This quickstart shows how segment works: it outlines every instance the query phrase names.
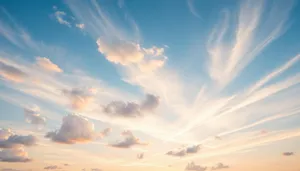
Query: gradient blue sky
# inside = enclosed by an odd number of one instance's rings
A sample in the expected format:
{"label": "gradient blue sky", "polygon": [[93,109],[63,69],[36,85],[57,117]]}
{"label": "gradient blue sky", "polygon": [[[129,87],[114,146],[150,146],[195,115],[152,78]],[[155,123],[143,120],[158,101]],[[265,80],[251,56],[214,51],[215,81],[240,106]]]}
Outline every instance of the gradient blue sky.
{"label": "gradient blue sky", "polygon": [[216,170],[240,171],[261,170],[295,171],[300,169],[299,159],[300,113],[300,67],[300,36],[299,1],[294,0],[226,0],[102,0],[82,1],[78,0],[54,1],[4,1],[0,2],[0,165],[1,170],[101,170],[105,171],[124,170],[193,170],[197,171]]}

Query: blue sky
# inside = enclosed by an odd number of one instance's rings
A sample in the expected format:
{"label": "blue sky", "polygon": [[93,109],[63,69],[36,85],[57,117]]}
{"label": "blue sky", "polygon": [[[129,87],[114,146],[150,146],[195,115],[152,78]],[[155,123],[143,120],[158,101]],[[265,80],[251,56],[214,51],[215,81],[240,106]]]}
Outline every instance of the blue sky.
{"label": "blue sky", "polygon": [[[17,1],[13,0],[0,2],[0,169],[31,170],[141,170],[192,170],[199,171],[224,169],[231,171],[256,169],[261,170],[299,170],[298,158],[300,130],[299,126],[300,102],[296,95],[300,93],[300,43],[298,39],[300,36],[299,1],[264,0],[214,1],[186,0],[170,1],[111,0],[71,1]],[[278,168],[273,166],[280,162]]]}

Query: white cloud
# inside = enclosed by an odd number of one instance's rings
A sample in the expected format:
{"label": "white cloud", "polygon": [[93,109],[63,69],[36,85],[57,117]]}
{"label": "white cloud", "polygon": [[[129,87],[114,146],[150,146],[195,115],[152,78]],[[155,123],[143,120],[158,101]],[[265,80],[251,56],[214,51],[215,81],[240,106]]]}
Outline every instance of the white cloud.
{"label": "white cloud", "polygon": [[81,23],[80,24],[76,24],[75,26],[80,29],[83,30],[85,28],[85,24]]}
{"label": "white cloud", "polygon": [[198,12],[197,11],[195,7],[195,0],[187,0],[187,4],[190,11],[195,17],[202,19],[202,18]]}
{"label": "white cloud", "polygon": [[21,147],[18,148],[6,149],[1,150],[0,153],[0,161],[5,162],[29,162],[33,160],[29,158],[28,159],[28,155],[26,151]]}
{"label": "white cloud", "polygon": [[36,64],[41,68],[47,71],[56,72],[61,73],[59,72],[63,72],[63,71],[59,66],[55,64],[49,59],[45,57],[36,57]]}
{"label": "white cloud", "polygon": [[50,139],[55,142],[59,143],[68,144],[82,143],[91,141],[96,139],[97,138],[102,138],[108,135],[108,133],[112,130],[109,128],[105,129],[99,133],[95,132],[94,128],[94,124],[87,119],[81,116],[73,114],[64,117],[62,122],[63,122],[61,126],[58,130],[52,132],[48,132],[45,136],[45,137]]}
{"label": "white cloud", "polygon": [[66,15],[67,14],[63,11],[55,11],[54,15],[56,19],[58,22],[59,23],[63,25],[67,25],[65,26],[71,27],[71,23],[65,19]]}

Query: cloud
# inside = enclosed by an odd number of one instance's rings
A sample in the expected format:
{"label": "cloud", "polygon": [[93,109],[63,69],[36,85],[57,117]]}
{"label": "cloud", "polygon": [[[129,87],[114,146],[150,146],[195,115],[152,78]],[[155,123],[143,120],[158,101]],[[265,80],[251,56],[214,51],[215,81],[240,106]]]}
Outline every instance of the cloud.
{"label": "cloud", "polygon": [[200,150],[201,146],[200,143],[199,145],[195,145],[187,147],[185,147],[175,151],[170,151],[165,154],[167,155],[179,157],[182,157],[187,155],[190,154],[194,154],[198,152]]}
{"label": "cloud", "polygon": [[7,64],[1,61],[0,62],[0,76],[5,79],[10,81],[17,82],[23,82],[26,77],[28,77],[28,75],[26,73],[19,69],[13,66]]}
{"label": "cloud", "polygon": [[13,132],[9,129],[2,129],[4,128],[0,129],[0,141],[8,139],[12,134],[13,136]]}
{"label": "cloud", "polygon": [[40,113],[39,115],[40,110],[37,105],[32,108],[24,108],[24,113],[26,121],[32,124],[39,125],[45,125],[46,123],[46,118],[41,116]]}
{"label": "cloud", "polygon": [[148,143],[142,142],[137,138],[133,135],[131,131],[125,131],[121,134],[125,137],[125,139],[121,141],[114,144],[111,144],[110,146],[118,148],[129,148],[135,145],[148,145]]}
{"label": "cloud", "polygon": [[202,18],[199,14],[195,8],[194,4],[195,2],[195,0],[187,0],[187,4],[190,11],[195,17],[202,19]]}
{"label": "cloud", "polygon": [[137,155],[137,159],[143,159],[144,157],[144,153],[141,153]]}
{"label": "cloud", "polygon": [[54,15],[56,19],[58,22],[59,23],[63,25],[67,25],[65,26],[71,27],[71,23],[65,19],[66,15],[67,14],[63,11],[55,11]]}
{"label": "cloud", "polygon": [[44,167],[45,170],[52,170],[61,169],[56,165],[52,165]]}
{"label": "cloud", "polygon": [[105,113],[111,115],[109,116],[128,117],[141,117],[146,112],[151,112],[156,109],[159,105],[159,97],[151,94],[147,94],[145,100],[139,103],[140,104],[133,102],[113,101],[111,102],[107,105],[103,107],[104,114]]}
{"label": "cloud", "polygon": [[1,171],[21,171],[21,170],[9,168],[2,168]]}
{"label": "cloud", "polygon": [[207,167],[203,167],[199,165],[197,165],[193,162],[189,163],[188,163],[185,169],[186,170],[199,171],[203,171],[207,170]]}
{"label": "cloud", "polygon": [[218,163],[217,166],[212,167],[211,171],[212,170],[215,170],[226,169],[230,167],[227,165],[222,164],[224,163]]}
{"label": "cloud", "polygon": [[29,157],[28,159],[28,155],[22,147],[18,147],[20,148],[5,149],[1,150],[0,153],[0,161],[5,162],[28,162],[32,161]]}
{"label": "cloud", "polygon": [[81,111],[82,110],[86,109],[89,105],[94,99],[94,95],[97,93],[95,89],[91,88],[74,88],[70,90],[65,89],[62,91],[65,96],[69,98],[71,105],[71,107],[75,110]]}
{"label": "cloud", "polygon": [[115,39],[108,40],[99,38],[96,43],[97,43],[98,47],[98,51],[103,54],[104,54],[107,60],[114,63],[123,65],[125,66],[135,64],[143,71],[153,71],[163,66],[165,62],[166,57],[164,55],[164,49],[162,48],[153,47],[148,49],[146,48],[142,48],[139,44],[132,42],[123,40]]}
{"label": "cloud", "polygon": [[72,144],[90,141],[94,139],[96,135],[95,131],[94,130],[94,124],[83,117],[78,115],[71,114],[69,115],[68,115],[63,118],[63,122],[59,130],[52,132],[48,132],[45,137],[50,139],[55,142],[60,143],[68,144]]}
{"label": "cloud", "polygon": [[75,26],[80,29],[83,30],[85,28],[85,24],[81,23],[80,24],[76,24]]}
{"label": "cloud", "polygon": [[7,139],[1,139],[0,142],[0,148],[13,148],[23,146],[31,146],[36,145],[37,141],[37,138],[35,136],[31,135],[24,136],[20,135],[15,135],[11,134],[11,135],[7,137],[8,136],[4,137]]}
{"label": "cloud", "polygon": [[283,155],[286,156],[290,156],[294,155],[294,152],[284,152]]}
{"label": "cloud", "polygon": [[102,169],[96,168],[92,168],[91,171],[102,171]]}
{"label": "cloud", "polygon": [[111,128],[105,128],[104,130],[99,133],[98,137],[101,138],[108,136],[111,131]]}
{"label": "cloud", "polygon": [[57,72],[59,73],[64,71],[59,67],[59,66],[55,64],[49,59],[45,57],[36,57],[36,64],[41,68],[47,71],[53,72]]}
{"label": "cloud", "polygon": [[96,43],[97,43],[99,52],[104,54],[107,60],[114,63],[119,64],[126,65],[134,63],[138,63],[143,59],[144,55],[140,45],[135,43],[122,40],[113,40],[115,39],[109,40],[104,40],[99,38]]}

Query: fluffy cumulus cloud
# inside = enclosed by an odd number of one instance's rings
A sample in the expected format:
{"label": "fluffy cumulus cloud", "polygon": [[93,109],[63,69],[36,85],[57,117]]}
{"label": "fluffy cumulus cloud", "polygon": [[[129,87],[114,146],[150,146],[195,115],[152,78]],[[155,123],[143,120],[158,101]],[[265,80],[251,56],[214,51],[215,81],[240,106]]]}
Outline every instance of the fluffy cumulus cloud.
{"label": "fluffy cumulus cloud", "polygon": [[45,125],[46,123],[46,118],[41,116],[39,113],[40,113],[40,110],[38,106],[34,106],[32,107],[24,108],[24,115],[27,122],[35,125]]}
{"label": "fluffy cumulus cloud", "polygon": [[286,156],[290,156],[294,155],[294,152],[284,152],[283,155]]}
{"label": "fluffy cumulus cloud", "polygon": [[165,154],[167,155],[179,157],[182,157],[188,155],[188,154],[192,154],[196,153],[200,150],[201,146],[199,145],[195,145],[191,146],[178,149],[180,150],[170,151]]}
{"label": "fluffy cumulus cloud", "polygon": [[151,112],[159,106],[159,98],[160,97],[149,94],[147,94],[145,100],[139,103],[131,102],[115,101],[111,102],[107,105],[103,107],[103,112],[111,116],[124,117],[141,117],[146,112]]}
{"label": "fluffy cumulus cloud", "polygon": [[63,71],[59,66],[55,64],[49,59],[45,57],[36,57],[36,64],[41,68],[44,70],[52,72],[59,72],[57,73],[63,72]]}
{"label": "fluffy cumulus cloud", "polygon": [[0,142],[0,148],[13,148],[23,146],[32,146],[36,144],[37,142],[37,138],[35,136],[31,135],[24,136],[20,135],[15,135],[9,131],[5,130],[1,130],[0,133],[1,137]]}
{"label": "fluffy cumulus cloud", "polygon": [[71,144],[90,141],[98,137],[102,137],[107,135],[110,131],[110,129],[106,129],[99,133],[96,133],[94,129],[94,124],[82,116],[72,114],[64,117],[60,129],[57,130],[52,132],[48,132],[45,136],[45,137],[50,139],[53,141],[58,143]]}
{"label": "fluffy cumulus cloud", "polygon": [[126,66],[127,65],[135,64],[140,68],[143,70],[154,70],[163,66],[165,62],[166,57],[164,55],[164,49],[162,48],[155,47],[155,46],[151,48],[141,48],[140,44],[124,40],[118,39],[109,39],[99,38],[96,43],[97,43],[98,47],[98,51],[104,55],[108,61]]}
{"label": "fluffy cumulus cloud", "polygon": [[5,162],[30,162],[31,160],[28,156],[27,152],[21,147],[18,148],[4,149],[0,151],[0,161]]}
{"label": "fluffy cumulus cloud", "polygon": [[218,163],[216,166],[212,167],[211,171],[212,170],[216,170],[225,169],[229,168],[229,166],[222,163]]}
{"label": "fluffy cumulus cloud", "polygon": [[23,82],[26,77],[28,77],[28,75],[24,72],[18,68],[17,68],[14,66],[9,65],[1,61],[0,62],[0,76],[4,79],[15,82]]}
{"label": "fluffy cumulus cloud", "polygon": [[189,163],[188,163],[185,169],[185,170],[198,171],[203,171],[207,170],[207,167],[202,167],[204,166],[197,165],[193,162]]}
{"label": "fluffy cumulus cloud", "polygon": [[55,170],[60,168],[56,165],[52,165],[44,167],[45,170]]}
{"label": "fluffy cumulus cloud", "polygon": [[125,137],[125,139],[114,144],[111,144],[112,147],[121,148],[129,148],[135,145],[148,145],[148,143],[142,142],[137,138],[133,135],[131,131],[124,131],[121,135]]}
{"label": "fluffy cumulus cloud", "polygon": [[97,93],[96,89],[92,88],[74,88],[70,90],[64,89],[66,90],[62,90],[63,94],[70,100],[71,107],[75,110],[81,111],[85,109],[93,102],[95,94]]}

